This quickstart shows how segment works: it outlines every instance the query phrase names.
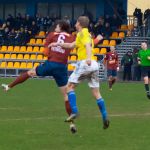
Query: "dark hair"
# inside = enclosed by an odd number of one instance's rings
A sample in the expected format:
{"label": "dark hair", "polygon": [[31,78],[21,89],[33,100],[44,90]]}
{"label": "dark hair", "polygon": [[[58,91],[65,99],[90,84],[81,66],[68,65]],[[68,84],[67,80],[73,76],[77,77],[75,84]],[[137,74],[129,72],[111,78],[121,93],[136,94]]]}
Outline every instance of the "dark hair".
{"label": "dark hair", "polygon": [[55,28],[58,24],[60,27],[62,32],[63,31],[69,33],[70,33],[70,25],[67,21],[63,20],[58,20],[56,23],[56,24]]}
{"label": "dark hair", "polygon": [[88,28],[89,24],[89,18],[86,16],[80,16],[77,21],[78,21],[83,28]]}

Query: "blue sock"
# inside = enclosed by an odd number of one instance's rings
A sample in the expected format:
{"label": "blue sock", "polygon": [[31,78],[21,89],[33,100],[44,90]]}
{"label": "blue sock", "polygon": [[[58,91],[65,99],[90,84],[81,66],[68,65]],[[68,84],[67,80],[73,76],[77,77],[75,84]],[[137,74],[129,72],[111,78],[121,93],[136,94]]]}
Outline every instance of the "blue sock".
{"label": "blue sock", "polygon": [[107,118],[107,112],[105,106],[104,100],[101,98],[99,99],[97,99],[97,104],[102,115],[103,120],[106,120]]}
{"label": "blue sock", "polygon": [[71,107],[72,113],[76,113],[74,114],[78,113],[78,109],[76,103],[76,96],[74,91],[70,91],[68,94],[68,96],[69,102]]}

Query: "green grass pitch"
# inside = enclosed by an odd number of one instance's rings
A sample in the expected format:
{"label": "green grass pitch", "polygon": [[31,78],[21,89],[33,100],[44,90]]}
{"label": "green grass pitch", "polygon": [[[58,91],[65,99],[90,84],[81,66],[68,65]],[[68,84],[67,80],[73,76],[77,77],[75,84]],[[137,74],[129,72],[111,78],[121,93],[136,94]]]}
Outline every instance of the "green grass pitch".
{"label": "green grass pitch", "polygon": [[[58,88],[56,86],[54,81],[50,80],[37,80],[31,79],[26,82],[12,89],[7,94],[0,89],[0,150],[150,150],[150,100],[146,99],[143,83],[118,83],[114,86],[113,91],[109,91],[106,81],[101,84],[101,92],[105,100],[111,123],[109,129],[105,130],[102,129],[102,121],[95,101],[89,89],[85,83],[79,85],[76,90],[77,96],[77,102],[81,116],[75,121],[78,129],[78,134],[72,135],[69,129],[69,124],[63,122],[67,115],[64,108],[64,103]],[[9,83],[13,79],[0,79],[0,83]]]}

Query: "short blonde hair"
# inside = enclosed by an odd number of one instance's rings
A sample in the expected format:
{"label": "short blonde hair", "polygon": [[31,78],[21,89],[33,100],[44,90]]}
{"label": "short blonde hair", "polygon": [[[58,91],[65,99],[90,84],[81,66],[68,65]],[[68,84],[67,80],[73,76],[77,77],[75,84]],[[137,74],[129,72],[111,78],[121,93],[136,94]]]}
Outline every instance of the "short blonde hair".
{"label": "short blonde hair", "polygon": [[89,24],[89,22],[90,22],[88,17],[86,16],[80,16],[77,21],[80,23],[81,27],[86,28],[88,28]]}

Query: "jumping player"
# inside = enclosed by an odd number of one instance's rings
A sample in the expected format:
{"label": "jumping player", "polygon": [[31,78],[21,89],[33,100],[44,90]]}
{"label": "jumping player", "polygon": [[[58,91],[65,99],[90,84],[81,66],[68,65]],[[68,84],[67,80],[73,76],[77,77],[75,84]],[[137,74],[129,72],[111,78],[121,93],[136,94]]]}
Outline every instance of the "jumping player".
{"label": "jumping player", "polygon": [[[22,83],[31,77],[36,76],[43,76],[41,77],[48,76],[52,76],[55,80],[55,81],[61,92],[64,98],[66,109],[66,110],[69,116],[71,114],[71,110],[70,105],[68,101],[67,90],[68,75],[67,66],[67,62],[69,54],[71,49],[64,49],[59,46],[54,46],[50,48],[48,48],[48,45],[53,42],[61,43],[68,42],[72,42],[75,40],[73,36],[69,34],[69,28],[70,28],[68,23],[64,21],[59,21],[56,23],[55,32],[50,32],[47,37],[46,40],[44,52],[44,55],[48,56],[48,60],[47,60],[42,64],[38,66],[37,67],[23,73],[18,77],[11,83],[7,85],[8,84],[2,84],[2,86],[4,89],[6,91],[11,90],[10,89],[19,84]],[[76,128],[74,124],[71,124],[71,130],[73,133],[76,132]]]}
{"label": "jumping player", "polygon": [[109,122],[107,112],[105,106],[104,100],[101,95],[99,89],[99,80],[98,76],[99,70],[98,63],[94,60],[92,60],[93,56],[93,51],[92,51],[94,43],[88,30],[89,21],[88,17],[84,16],[80,16],[77,20],[75,27],[78,32],[76,39],[76,41],[71,43],[53,43],[49,45],[50,47],[53,46],[60,46],[63,48],[68,48],[72,49],[75,47],[79,48],[78,49],[78,61],[76,65],[76,68],[69,78],[68,89],[68,97],[72,111],[72,114],[65,120],[68,122],[74,119],[78,116],[78,109],[76,103],[76,98],[75,89],[78,84],[83,80],[86,79],[88,80],[88,84],[91,90],[93,95],[96,100],[96,102],[102,115],[103,124],[103,128],[106,129],[109,127]]}
{"label": "jumping player", "polygon": [[115,50],[115,47],[113,46],[110,47],[110,52],[108,52],[105,56],[104,61],[104,65],[105,65],[107,69],[107,73],[108,79],[109,89],[112,90],[112,85],[116,82],[117,78],[117,71],[119,71],[118,56],[118,55]]}

